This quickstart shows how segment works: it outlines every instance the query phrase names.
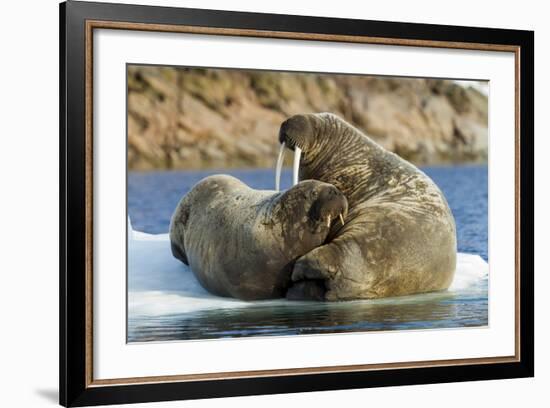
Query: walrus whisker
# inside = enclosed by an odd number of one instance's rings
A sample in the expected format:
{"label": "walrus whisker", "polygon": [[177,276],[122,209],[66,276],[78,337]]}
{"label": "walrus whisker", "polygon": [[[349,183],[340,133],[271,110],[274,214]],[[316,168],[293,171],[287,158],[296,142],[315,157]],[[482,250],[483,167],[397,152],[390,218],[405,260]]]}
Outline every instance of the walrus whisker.
{"label": "walrus whisker", "polygon": [[344,225],[344,219],[342,215],[342,213],[339,214],[340,221],[342,225],[343,227]]}
{"label": "walrus whisker", "polygon": [[299,171],[301,152],[301,148],[295,146],[294,158],[293,165],[293,186],[297,184],[298,183],[299,173],[298,175]]}
{"label": "walrus whisker", "polygon": [[280,148],[278,158],[276,164],[275,186],[275,191],[280,191],[280,185],[281,173],[284,159],[285,147],[285,142],[282,142]]}

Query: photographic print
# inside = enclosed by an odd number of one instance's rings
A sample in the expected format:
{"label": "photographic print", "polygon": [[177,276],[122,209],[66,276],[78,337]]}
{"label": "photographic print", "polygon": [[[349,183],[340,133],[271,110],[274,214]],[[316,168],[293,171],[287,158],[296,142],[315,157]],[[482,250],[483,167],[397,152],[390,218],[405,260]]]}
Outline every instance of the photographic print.
{"label": "photographic print", "polygon": [[127,342],[142,342],[402,330],[446,329],[488,326],[488,111],[489,85],[487,81],[354,75],[343,73],[315,73],[127,64],[127,263]]}
{"label": "photographic print", "polygon": [[534,376],[533,157],[534,32],[530,31],[149,6],[70,1],[60,5],[60,222],[59,341],[60,403],[67,406],[129,403],[528,377]]}

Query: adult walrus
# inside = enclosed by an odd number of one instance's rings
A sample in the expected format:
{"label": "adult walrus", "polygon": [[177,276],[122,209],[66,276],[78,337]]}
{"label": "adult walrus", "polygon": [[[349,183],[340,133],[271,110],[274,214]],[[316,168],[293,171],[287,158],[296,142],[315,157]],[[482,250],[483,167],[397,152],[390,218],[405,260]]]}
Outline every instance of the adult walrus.
{"label": "adult walrus", "polygon": [[326,244],[314,249],[296,261],[291,275],[295,285],[289,291],[293,298],[308,297],[307,287],[322,288],[314,297],[318,299],[335,300],[388,297],[447,289],[453,280],[456,264],[456,232],[454,218],[442,193],[432,180],[416,167],[393,153],[389,152],[352,126],[331,113],[294,115],[281,125],[279,136],[282,148],[287,147],[303,154],[299,167],[299,178],[320,180],[336,186],[348,198],[349,210],[345,225],[333,225]]}
{"label": "adult walrus", "polygon": [[235,178],[227,175],[214,175],[201,180],[181,200],[172,216],[169,233],[173,255],[189,266],[203,287],[213,294],[247,300],[284,297],[291,280],[292,263],[298,258],[324,242],[333,223],[343,223],[347,212],[347,201],[343,194],[333,186],[323,182],[311,180],[301,182],[285,192],[254,190]]}

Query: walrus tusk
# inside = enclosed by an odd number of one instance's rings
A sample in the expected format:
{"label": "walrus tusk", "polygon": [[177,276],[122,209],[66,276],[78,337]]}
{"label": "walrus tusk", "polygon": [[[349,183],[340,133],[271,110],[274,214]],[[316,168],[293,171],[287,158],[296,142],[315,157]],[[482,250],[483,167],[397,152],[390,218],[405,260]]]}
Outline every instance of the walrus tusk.
{"label": "walrus tusk", "polygon": [[299,173],[300,160],[301,154],[301,150],[299,147],[295,146],[294,158],[293,165],[293,186],[297,184],[298,183]]}
{"label": "walrus tusk", "polygon": [[327,227],[331,228],[330,227],[331,221],[331,215],[328,215],[327,223]]}
{"label": "walrus tusk", "polygon": [[344,220],[341,212],[339,215],[340,221],[342,225],[343,227],[344,225]]}
{"label": "walrus tusk", "polygon": [[[275,186],[276,191],[280,191],[280,183],[283,163],[284,161],[285,146],[286,148],[285,142],[282,142],[281,144],[279,153],[276,165]],[[301,153],[301,149],[299,147],[295,147],[294,155],[293,168],[293,181],[292,186],[296,185],[298,183],[299,175],[299,169]]]}
{"label": "walrus tusk", "polygon": [[284,159],[285,147],[285,142],[282,142],[281,144],[279,153],[276,165],[275,186],[275,191],[280,191],[280,185],[281,173]]}

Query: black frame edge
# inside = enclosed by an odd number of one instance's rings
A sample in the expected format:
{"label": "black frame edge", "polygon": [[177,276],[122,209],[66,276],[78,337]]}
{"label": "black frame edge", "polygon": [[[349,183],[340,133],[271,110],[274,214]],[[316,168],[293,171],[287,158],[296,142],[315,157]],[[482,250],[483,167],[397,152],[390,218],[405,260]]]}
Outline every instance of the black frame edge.
{"label": "black frame edge", "polygon": [[92,19],[100,19],[130,22],[146,22],[160,24],[166,24],[260,30],[343,35],[351,35],[390,38],[403,38],[419,40],[433,40],[434,32],[437,31],[437,41],[514,45],[528,38],[530,31],[523,30],[416,23],[310,16],[277,14],[205,9],[95,2],[68,0],[67,3],[80,13]]}
{"label": "black frame edge", "polygon": [[62,259],[60,263],[60,397],[60,403],[65,406],[74,406],[76,400],[87,392],[85,381],[86,307],[85,262],[85,72],[85,11],[79,2],[68,1],[60,4],[60,61],[61,65],[60,98],[60,105],[63,109],[60,113],[60,176],[61,180],[60,209],[60,252]]}
{"label": "black frame edge", "polygon": [[66,106],[66,87],[65,83],[66,73],[66,56],[65,49],[66,31],[65,27],[66,19],[66,4],[62,2],[59,6],[59,118],[59,217],[60,223],[59,246],[59,266],[60,270],[59,277],[60,292],[59,307],[59,404],[67,406],[66,385],[67,371],[65,366],[66,360],[66,344],[65,333],[67,332],[65,312],[66,308],[64,300],[66,296],[65,273],[66,269],[65,234],[65,215],[66,211],[65,202],[66,191],[65,176],[66,172],[65,165],[65,159],[66,147],[65,136],[66,128],[65,124],[66,120],[65,112]]}
{"label": "black frame edge", "polygon": [[520,346],[521,363],[532,378],[535,374],[534,361],[534,229],[534,91],[534,31],[526,31],[520,45],[520,134],[521,146],[519,154],[520,158],[520,246],[521,253],[519,262],[521,274],[520,279],[521,296],[520,301],[520,337],[521,341]]}
{"label": "black frame edge", "polygon": [[[534,376],[534,218],[534,32],[528,31],[341,19],[162,7],[68,1],[59,5],[59,46],[60,168],[59,172],[60,226],[60,288],[59,311],[60,326],[59,401],[63,406],[77,406],[284,393],[420,384],[528,377]],[[307,32],[448,41],[479,42],[520,46],[521,70],[520,74],[521,188],[521,298],[521,361],[509,363],[317,374],[166,383],[86,387],[85,380],[85,188],[85,19],[125,21]]]}
{"label": "black frame edge", "polygon": [[107,404],[116,404],[139,403],[155,401],[189,400],[196,399],[259,395],[282,394],[301,392],[344,390],[363,388],[383,387],[443,383],[531,377],[529,370],[519,363],[503,363],[498,364],[485,364],[465,366],[450,366],[397,370],[383,370],[367,372],[352,372],[256,378],[209,381],[202,381],[96,387],[90,388],[77,399],[72,406],[89,406]]}

